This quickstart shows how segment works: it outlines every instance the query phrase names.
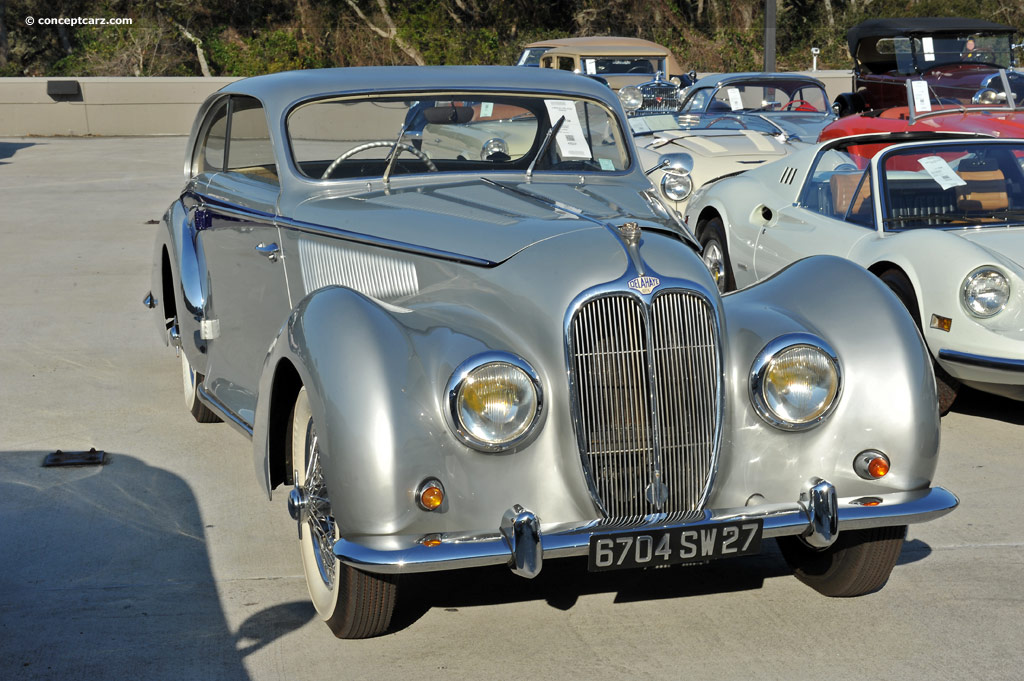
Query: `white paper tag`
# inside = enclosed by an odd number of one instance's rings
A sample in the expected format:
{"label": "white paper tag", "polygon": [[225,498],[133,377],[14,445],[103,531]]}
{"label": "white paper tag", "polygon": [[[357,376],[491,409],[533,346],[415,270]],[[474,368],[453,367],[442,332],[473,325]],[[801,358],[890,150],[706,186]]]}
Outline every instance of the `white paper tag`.
{"label": "white paper tag", "polygon": [[480,118],[490,118],[493,114],[493,102],[482,102],[480,110]]}
{"label": "white paper tag", "polygon": [[934,61],[935,59],[934,43],[932,37],[922,37],[922,49],[924,53],[924,57],[925,61]]}
{"label": "white paper tag", "polygon": [[744,108],[741,95],[737,88],[727,88],[727,93],[729,100],[731,109],[734,111],[741,110]]}
{"label": "white paper tag", "polygon": [[911,82],[911,87],[913,98],[915,112],[927,112],[932,110],[927,82],[922,80],[916,80]]}
{"label": "white paper tag", "polygon": [[966,185],[965,181],[959,177],[947,162],[939,156],[932,156],[919,159],[919,163],[924,169],[940,186],[944,191],[953,187]]}
{"label": "white paper tag", "polygon": [[635,117],[629,118],[629,124],[634,134],[646,133],[652,131],[645,117],[639,116]]}
{"label": "white paper tag", "polygon": [[596,68],[596,59],[591,58],[583,59],[584,65],[584,70],[586,74],[593,75],[597,73]]}
{"label": "white paper tag", "polygon": [[559,153],[563,160],[568,159],[590,159],[592,154],[577,113],[575,102],[567,100],[545,100],[550,120],[554,123],[564,116],[565,120],[556,136]]}

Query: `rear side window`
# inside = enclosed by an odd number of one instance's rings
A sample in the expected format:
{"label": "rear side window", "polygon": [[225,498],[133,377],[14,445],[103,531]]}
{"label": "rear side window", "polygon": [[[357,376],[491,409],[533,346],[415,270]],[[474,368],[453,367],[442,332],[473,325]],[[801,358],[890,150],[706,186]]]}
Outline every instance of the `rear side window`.
{"label": "rear side window", "polygon": [[230,128],[230,142],[227,155],[226,169],[231,172],[241,173],[266,182],[278,183],[277,169],[265,113],[261,104],[256,99],[245,97],[232,97]]}
{"label": "rear side window", "polygon": [[233,95],[215,107],[209,116],[193,157],[193,174],[225,172],[239,173],[269,183],[278,184],[278,173],[264,109],[257,99]]}

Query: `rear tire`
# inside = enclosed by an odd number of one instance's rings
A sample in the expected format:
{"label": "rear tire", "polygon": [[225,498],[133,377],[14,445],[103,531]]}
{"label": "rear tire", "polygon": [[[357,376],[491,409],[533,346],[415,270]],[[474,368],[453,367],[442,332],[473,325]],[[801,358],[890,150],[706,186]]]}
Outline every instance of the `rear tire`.
{"label": "rear tire", "polygon": [[[922,325],[918,304],[911,283],[905,274],[897,269],[888,269],[879,276],[881,281],[887,285],[900,300],[911,315],[920,330]],[[951,376],[933,359],[932,363],[935,377],[938,397],[938,407],[940,416],[946,415],[950,410],[956,398],[961,386],[960,382]]]}
{"label": "rear tire", "polygon": [[907,530],[907,526],[893,526],[861,530],[849,530],[841,532],[833,545],[822,552],[809,547],[798,537],[779,537],[777,542],[785,560],[799,580],[825,596],[834,597],[854,597],[877,591],[885,585],[899,557]]}
{"label": "rear tire", "polygon": [[720,217],[714,217],[705,224],[699,240],[702,246],[701,256],[703,261],[715,280],[719,292],[723,293],[734,290],[736,287],[729,255],[726,244],[724,224]]}
{"label": "rear tire", "polygon": [[221,421],[220,417],[200,400],[198,396],[198,386],[203,382],[203,376],[193,370],[183,350],[180,350],[182,369],[183,391],[186,406],[196,421],[200,423],[216,423]]}
{"label": "rear tire", "polygon": [[336,637],[346,639],[365,638],[380,635],[389,627],[397,596],[397,577],[393,575],[377,575],[361,571],[341,563],[333,554],[333,544],[341,535],[333,514],[321,464],[319,439],[312,415],[307,392],[304,386],[299,393],[291,414],[290,459],[295,470],[295,483],[309,500],[299,524],[300,550],[308,590],[314,607]]}

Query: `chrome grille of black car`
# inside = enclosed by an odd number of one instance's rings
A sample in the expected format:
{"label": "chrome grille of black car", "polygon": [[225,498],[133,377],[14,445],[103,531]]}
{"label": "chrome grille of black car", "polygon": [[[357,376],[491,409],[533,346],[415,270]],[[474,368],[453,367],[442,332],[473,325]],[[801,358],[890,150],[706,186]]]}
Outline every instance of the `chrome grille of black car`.
{"label": "chrome grille of black car", "polygon": [[649,307],[635,296],[618,294],[597,297],[583,304],[569,322],[567,340],[578,442],[593,496],[608,517],[618,517],[691,511],[700,508],[714,469],[719,399],[720,361],[714,310],[703,297],[686,291],[668,290],[656,296]]}
{"label": "chrome grille of black car", "polygon": [[672,83],[652,83],[638,86],[643,96],[643,104],[640,110],[645,112],[656,111],[675,112],[680,108],[679,89]]}

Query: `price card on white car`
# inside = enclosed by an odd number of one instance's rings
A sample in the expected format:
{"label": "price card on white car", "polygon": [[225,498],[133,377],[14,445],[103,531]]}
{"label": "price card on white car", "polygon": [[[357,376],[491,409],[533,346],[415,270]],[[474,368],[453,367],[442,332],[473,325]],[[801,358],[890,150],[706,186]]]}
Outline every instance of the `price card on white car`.
{"label": "price card on white car", "polygon": [[924,169],[940,186],[943,190],[947,190],[953,187],[966,185],[966,182],[960,177],[956,173],[948,163],[942,158],[938,156],[932,156],[919,159],[919,163]]}
{"label": "price card on white car", "polygon": [[568,159],[589,159],[593,156],[583,130],[577,111],[575,102],[568,100],[544,100],[551,121],[555,124],[561,117],[565,119],[556,137],[559,153],[563,160]]}

